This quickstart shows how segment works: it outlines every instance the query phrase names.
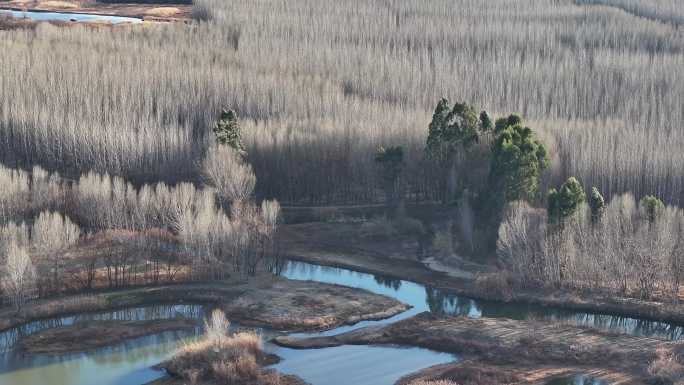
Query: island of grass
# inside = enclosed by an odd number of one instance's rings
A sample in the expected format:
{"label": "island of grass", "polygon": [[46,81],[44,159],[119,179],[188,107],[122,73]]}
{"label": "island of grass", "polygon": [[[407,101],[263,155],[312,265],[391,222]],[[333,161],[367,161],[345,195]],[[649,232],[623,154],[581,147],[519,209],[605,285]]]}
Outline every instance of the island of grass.
{"label": "island of grass", "polygon": [[456,354],[462,359],[457,362],[426,369],[402,380],[401,385],[412,384],[416,380],[435,381],[442,380],[471,385],[496,383],[541,384],[557,376],[581,373],[589,373],[594,377],[621,384],[641,384],[667,377],[672,370],[684,368],[678,358],[684,345],[647,337],[632,336],[560,324],[553,324],[531,320],[521,321],[498,318],[471,319],[466,317],[436,316],[430,313],[422,313],[414,317],[389,325],[364,328],[335,336],[301,339],[285,336],[275,338],[274,342],[284,347],[306,349],[338,346],[346,344],[362,345],[381,344],[395,344],[407,346],[417,346],[433,350]]}
{"label": "island of grass", "polygon": [[[393,299],[363,290],[309,281],[298,281],[261,274],[247,282],[231,281],[204,283],[191,283],[138,288],[32,302],[18,312],[10,308],[0,310],[0,330],[7,330],[31,321],[87,312],[91,313],[161,304],[200,304],[212,308],[222,309],[234,321],[243,325],[263,327],[286,331],[304,331],[325,330],[365,320],[374,320],[386,318],[407,310],[408,306]],[[121,321],[96,321],[45,330],[19,340],[19,347],[30,353],[45,353],[56,354],[85,351],[118,343],[124,340],[171,330],[181,330],[197,326],[197,320],[185,320]],[[102,336],[117,336],[108,339]]]}
{"label": "island of grass", "polygon": [[166,370],[169,376],[153,382],[147,385],[183,385],[187,383],[207,385],[221,384],[250,385],[307,385],[304,381],[295,376],[281,374],[275,370],[264,368],[279,361],[279,357],[264,351],[261,336],[251,331],[245,331],[229,334],[229,322],[222,311],[214,310],[209,320],[205,321],[205,335],[196,342],[184,346],[169,360],[159,365]]}
{"label": "island of grass", "polygon": [[31,354],[39,354],[58,355],[91,351],[139,337],[170,331],[190,330],[199,327],[198,321],[190,319],[173,319],[169,320],[129,321],[92,321],[79,323],[67,326],[52,328],[20,338],[16,347],[20,351]]}

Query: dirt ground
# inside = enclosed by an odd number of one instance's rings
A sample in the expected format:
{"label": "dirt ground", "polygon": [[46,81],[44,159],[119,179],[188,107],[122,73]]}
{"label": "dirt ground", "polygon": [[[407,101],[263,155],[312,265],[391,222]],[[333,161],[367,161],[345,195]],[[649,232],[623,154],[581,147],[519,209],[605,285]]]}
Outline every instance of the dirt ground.
{"label": "dirt ground", "polygon": [[67,326],[48,329],[22,338],[19,342],[18,349],[25,353],[57,355],[61,354],[90,351],[99,348],[116,344],[126,340],[167,331],[191,329],[200,325],[199,320],[178,319],[176,320],[129,321],[93,321]]}
{"label": "dirt ground", "polygon": [[282,252],[289,258],[329,266],[349,268],[359,271],[374,274],[378,274],[400,279],[408,279],[420,282],[429,282],[447,284],[454,278],[444,273],[428,269],[420,257],[419,250],[420,246],[417,237],[399,237],[391,239],[381,240],[362,237],[360,229],[360,223],[350,222],[313,222],[299,224],[285,225],[281,226],[278,232],[279,242]]}
{"label": "dirt ground", "polygon": [[[311,348],[337,346],[345,344],[393,344],[422,347],[459,355],[464,361],[426,369],[405,379],[399,384],[406,384],[415,378],[436,379],[449,379],[460,384],[508,383],[523,384],[540,384],[549,379],[560,375],[576,373],[589,373],[595,377],[607,379],[616,384],[643,384],[647,379],[648,364],[654,360],[661,349],[674,349],[679,345],[652,338],[630,336],[559,324],[503,319],[473,319],[465,317],[437,317],[429,313],[423,313],[414,317],[386,326],[365,328],[335,336],[303,339],[284,336],[275,338],[274,342],[290,348]],[[490,378],[490,382],[475,382],[473,378]]]}

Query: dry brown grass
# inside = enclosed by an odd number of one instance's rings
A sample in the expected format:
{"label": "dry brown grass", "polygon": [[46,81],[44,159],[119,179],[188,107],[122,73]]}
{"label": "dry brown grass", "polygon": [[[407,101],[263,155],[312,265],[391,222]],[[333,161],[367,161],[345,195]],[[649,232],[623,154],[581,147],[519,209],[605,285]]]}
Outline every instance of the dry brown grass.
{"label": "dry brown grass", "polygon": [[684,366],[679,360],[678,356],[668,349],[658,349],[656,353],[657,355],[656,359],[649,365],[648,370],[649,375],[652,377],[652,383],[659,384],[667,384],[680,383],[679,381],[684,378]]}
{"label": "dry brown grass", "polygon": [[77,4],[69,2],[63,1],[53,0],[49,0],[51,1],[45,1],[40,3],[38,7],[38,8],[61,9],[74,9],[79,7]]}
{"label": "dry brown grass", "polygon": [[447,380],[416,380],[418,381],[411,382],[411,384],[409,385],[458,385],[457,383]]}
{"label": "dry brown grass", "polygon": [[168,370],[193,384],[199,381],[206,381],[224,384],[275,385],[280,384],[280,376],[276,373],[261,368],[269,359],[263,350],[262,337],[254,332],[242,332],[232,335],[228,333],[229,322],[222,311],[214,310],[210,319],[205,322],[206,329],[204,339],[185,345],[171,360],[167,366]]}
{"label": "dry brown grass", "polygon": [[173,7],[158,7],[147,10],[144,15],[159,17],[169,17],[177,14],[181,11],[177,8]]}
{"label": "dry brown grass", "polygon": [[28,29],[34,29],[37,23],[33,21],[25,19],[15,18],[6,14],[0,13],[0,31],[7,30]]}

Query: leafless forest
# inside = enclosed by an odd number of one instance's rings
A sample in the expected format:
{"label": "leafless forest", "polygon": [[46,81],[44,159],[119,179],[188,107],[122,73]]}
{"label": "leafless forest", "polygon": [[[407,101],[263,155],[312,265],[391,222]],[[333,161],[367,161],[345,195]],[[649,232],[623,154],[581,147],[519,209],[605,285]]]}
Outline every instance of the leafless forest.
{"label": "leafless forest", "polygon": [[[161,182],[135,187],[121,178],[92,172],[83,175],[75,182],[63,179],[36,166],[29,172],[0,167],[0,181],[5,187],[0,192],[0,214],[4,222],[0,225],[0,244],[6,273],[2,281],[2,290],[7,299],[18,306],[30,298],[96,288],[98,275],[105,275],[105,286],[114,287],[198,279],[220,279],[231,273],[247,276],[254,275],[258,268],[276,269],[279,262],[274,239],[280,208],[278,201],[263,200],[258,206],[252,196],[254,184],[230,185],[233,195],[221,201],[229,205],[230,213],[218,204],[218,195],[226,196],[224,186],[204,185],[199,188],[190,183],[180,183],[173,186]],[[100,245],[101,251],[82,260],[65,252],[79,241],[81,247],[87,247],[88,239],[94,237],[110,239],[118,247],[110,248]],[[242,176],[254,181],[252,170],[237,159],[221,171],[230,179],[240,181]]]}
{"label": "leafless forest", "polygon": [[677,300],[684,275],[682,263],[684,230],[684,212],[679,208],[670,206],[662,209],[656,221],[650,220],[647,211],[629,193],[612,198],[599,219],[592,221],[590,209],[586,204],[581,206],[576,215],[566,222],[561,230],[550,226],[544,210],[535,209],[524,203],[516,203],[511,205],[499,230],[498,247],[499,256],[510,269],[510,273],[526,285],[609,290],[623,296],[646,298],[656,297]]}
{"label": "leafless forest", "polygon": [[684,187],[681,122],[684,118],[684,30],[680,27],[682,12],[677,0],[597,0],[395,1],[271,0],[229,2],[202,0],[195,6],[210,22],[139,29],[62,29],[43,24],[35,31],[6,32],[0,44],[0,150],[5,166],[30,169],[34,164],[76,179],[89,171],[121,176],[137,185],[155,182],[198,182],[202,160],[212,139],[208,134],[220,108],[229,107],[239,111],[250,162],[256,172],[258,195],[296,204],[355,203],[382,200],[373,157],[378,145],[405,146],[410,199],[438,199],[432,164],[424,159],[425,135],[432,111],[440,97],[468,101],[496,116],[515,111],[525,115],[550,147],[553,161],[542,185],[556,184],[573,174],[586,186],[596,186],[608,197],[630,191],[638,198],[651,193],[674,205],[682,202]]}
{"label": "leafless forest", "polygon": [[[35,369],[40,378],[75,373],[84,385],[103,368],[116,383],[160,375],[165,383],[288,384],[327,383],[330,373],[356,371],[353,382],[453,385],[460,374],[482,384],[506,373],[528,373],[529,384],[585,372],[628,383],[632,375],[684,379],[684,345],[659,340],[628,357],[634,344],[682,336],[684,269],[684,0],[147,0],[0,1],[0,313],[0,340],[12,348],[1,352],[0,383]],[[155,304],[168,305],[169,319],[118,319],[110,310],[156,312]],[[34,358],[22,333],[33,328],[33,345],[54,345],[55,361]],[[217,306],[198,340],[185,339],[197,326],[183,312],[203,313]],[[179,347],[175,356],[158,365],[168,348],[166,333]],[[639,335],[627,350],[618,346],[623,333]],[[503,340],[478,332],[491,327],[507,332]],[[84,339],[83,353],[59,348]],[[55,19],[41,20],[40,12],[56,10]],[[240,324],[233,335],[225,313]],[[266,338],[241,328],[260,327]],[[303,350],[330,348],[313,357]]]}

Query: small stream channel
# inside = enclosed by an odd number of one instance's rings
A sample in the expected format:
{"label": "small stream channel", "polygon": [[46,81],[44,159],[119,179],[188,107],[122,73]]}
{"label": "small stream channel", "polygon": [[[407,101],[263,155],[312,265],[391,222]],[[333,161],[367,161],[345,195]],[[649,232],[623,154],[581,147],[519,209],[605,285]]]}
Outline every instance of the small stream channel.
{"label": "small stream channel", "polygon": [[105,15],[74,13],[69,13],[34,11],[0,10],[0,16],[7,15],[20,19],[25,18],[37,21],[62,21],[66,22],[70,21],[81,22],[101,22],[114,24],[125,23],[139,23],[143,21],[141,18]]}
{"label": "small stream channel", "polygon": [[[0,334],[0,385],[30,385],[44,383],[48,378],[51,385],[129,385],[144,384],[165,374],[151,367],[170,357],[178,346],[200,335],[200,329],[179,332],[166,332],[136,339],[92,352],[59,356],[25,355],[12,349],[14,342],[22,336],[53,327],[97,319],[136,320],[165,319],[181,316],[201,319],[206,313],[201,306],[177,305],[144,307],[33,322]],[[289,262],[283,274],[287,278],[337,284],[364,289],[393,298],[413,306],[410,310],[382,321],[367,321],[320,333],[299,333],[294,336],[332,335],[371,325],[386,324],[410,317],[423,311],[479,317],[536,318],[613,330],[629,334],[656,336],[669,339],[681,339],[684,331],[682,327],[669,324],[616,316],[576,312],[550,308],[474,300],[454,295],[408,281],[396,280],[346,269],[326,267],[298,262]],[[297,375],[313,385],[392,385],[402,376],[433,365],[454,361],[457,357],[420,348],[410,348],[391,346],[347,346],[310,350],[295,350],[267,344],[266,348],[284,359],[273,367],[284,373]],[[580,375],[562,384],[600,384],[584,380]],[[266,338],[276,333],[268,330],[261,330]]]}

